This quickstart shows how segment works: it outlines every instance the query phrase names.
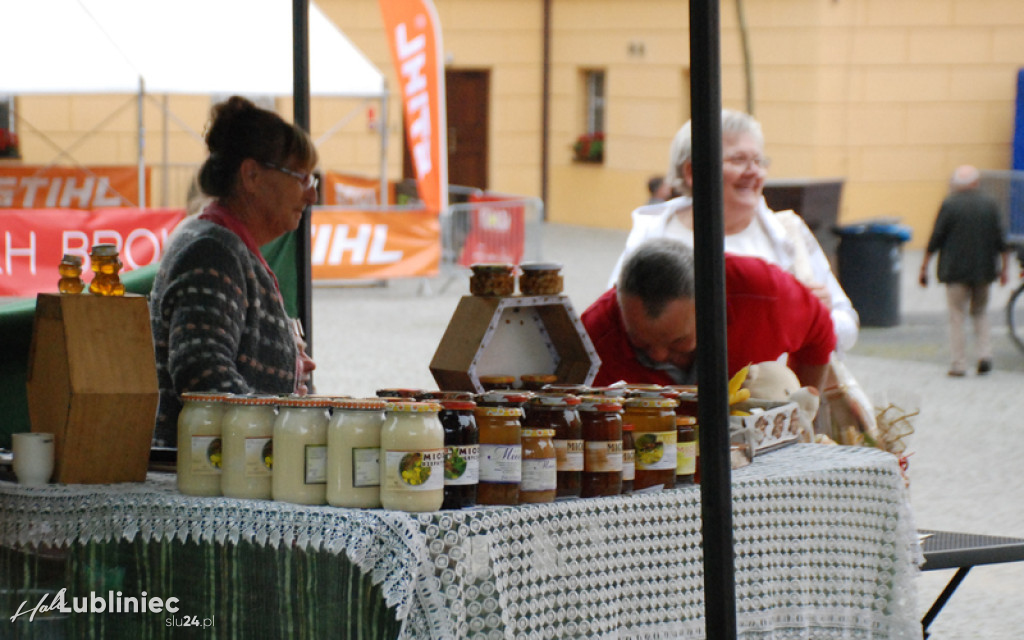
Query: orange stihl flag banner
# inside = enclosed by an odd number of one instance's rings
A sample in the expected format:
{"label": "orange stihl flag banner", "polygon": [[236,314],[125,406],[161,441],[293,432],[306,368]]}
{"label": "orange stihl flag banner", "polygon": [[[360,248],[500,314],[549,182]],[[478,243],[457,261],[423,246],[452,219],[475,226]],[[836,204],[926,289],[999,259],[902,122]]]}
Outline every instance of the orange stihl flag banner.
{"label": "orange stihl flag banner", "polygon": [[417,277],[432,276],[438,273],[441,254],[440,222],[436,212],[423,210],[405,211],[338,209],[314,207],[311,220],[311,258],[312,278],[317,281],[348,280],[375,280],[399,277]]}
{"label": "orange stihl flag banner", "polygon": [[438,213],[447,207],[447,157],[445,95],[442,43],[440,23],[432,0],[380,0],[380,5],[394,63],[402,90],[407,143],[415,170],[419,196],[427,209]]}
{"label": "orange stihl flag banner", "polygon": [[[0,209],[28,209],[61,208],[86,209],[118,207],[136,207],[138,202],[138,168],[133,166],[101,166],[77,167],[16,165],[18,166],[0,166]],[[150,169],[146,167],[147,195],[149,191]]]}

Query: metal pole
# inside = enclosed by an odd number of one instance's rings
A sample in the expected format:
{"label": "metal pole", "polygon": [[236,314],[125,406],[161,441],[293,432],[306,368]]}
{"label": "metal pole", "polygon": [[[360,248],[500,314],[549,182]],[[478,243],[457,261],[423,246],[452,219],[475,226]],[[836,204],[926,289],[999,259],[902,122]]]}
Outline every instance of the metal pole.
{"label": "metal pole", "polygon": [[[309,31],[309,11],[308,0],[293,0],[293,87],[294,121],[296,125],[308,132],[310,131]],[[296,232],[296,250],[295,254],[297,281],[297,305],[299,318],[304,329],[308,355],[313,355],[312,296],[311,262],[310,253],[311,221],[311,207],[306,207],[299,226]]]}
{"label": "metal pole", "polygon": [[380,99],[380,114],[378,122],[381,149],[380,154],[380,191],[381,195],[379,203],[383,208],[391,204],[389,200],[388,177],[387,156],[388,134],[388,110],[389,92],[385,86],[385,90]]}
{"label": "metal pole", "polygon": [[737,635],[732,524],[731,473],[728,420],[728,385],[724,259],[721,110],[719,39],[719,0],[690,0],[691,111],[692,115],[694,229],[698,354],[698,369],[702,520],[706,638],[713,640],[735,639]]}
{"label": "metal pole", "polygon": [[145,90],[145,83],[144,78],[139,76],[139,90],[137,98],[137,150],[138,156],[137,160],[138,172],[137,182],[138,184],[138,201],[137,205],[140,209],[146,207],[145,152],[144,102]]}

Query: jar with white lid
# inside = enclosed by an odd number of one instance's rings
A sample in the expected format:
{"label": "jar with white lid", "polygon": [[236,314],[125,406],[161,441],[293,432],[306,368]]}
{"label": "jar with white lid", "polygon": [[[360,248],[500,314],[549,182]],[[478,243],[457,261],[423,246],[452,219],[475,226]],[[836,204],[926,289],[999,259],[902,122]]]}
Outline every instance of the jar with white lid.
{"label": "jar with white lid", "polygon": [[222,422],[222,438],[223,460],[221,486],[223,495],[227,497],[270,500],[272,496],[271,480],[273,459],[273,429],[276,418],[277,396],[249,394],[228,396],[225,400],[227,406]]}
{"label": "jar with white lid", "polygon": [[222,420],[226,407],[227,394],[210,392],[186,392],[181,395],[183,406],[178,418],[178,452],[176,464],[178,490],[183,494],[197,496],[221,496],[222,442]]}
{"label": "jar with white lid", "polygon": [[444,432],[438,416],[442,405],[432,402],[395,402],[386,404],[385,420],[381,435],[381,503],[384,508],[415,512],[439,510],[443,502],[444,488]]}
{"label": "jar with white lid", "polygon": [[327,438],[330,398],[311,396],[297,396],[291,395],[278,398],[278,411],[273,430],[274,467],[272,475],[272,496],[273,500],[308,505],[326,504]]}
{"label": "jar with white lid", "polygon": [[377,399],[339,399],[332,401],[332,412],[327,431],[328,458],[326,499],[331,506],[357,508],[380,508],[381,431],[384,420],[385,401]]}

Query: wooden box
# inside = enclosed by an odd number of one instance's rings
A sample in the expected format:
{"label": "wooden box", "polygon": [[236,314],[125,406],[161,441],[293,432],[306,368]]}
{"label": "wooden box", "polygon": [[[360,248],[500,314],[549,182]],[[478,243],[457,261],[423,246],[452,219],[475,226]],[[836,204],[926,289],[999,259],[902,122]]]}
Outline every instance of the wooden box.
{"label": "wooden box", "polygon": [[566,295],[498,297],[464,296],[460,301],[430,364],[430,369],[441,390],[455,390],[484,391],[479,381],[481,375],[555,374],[561,384],[590,384],[596,375],[600,362],[592,343]]}
{"label": "wooden box", "polygon": [[107,297],[84,295],[39,294],[37,300],[29,357],[27,380],[29,415],[33,431],[52,433],[56,436],[54,482],[90,484],[145,481],[158,401],[158,385],[147,301],[143,296]]}

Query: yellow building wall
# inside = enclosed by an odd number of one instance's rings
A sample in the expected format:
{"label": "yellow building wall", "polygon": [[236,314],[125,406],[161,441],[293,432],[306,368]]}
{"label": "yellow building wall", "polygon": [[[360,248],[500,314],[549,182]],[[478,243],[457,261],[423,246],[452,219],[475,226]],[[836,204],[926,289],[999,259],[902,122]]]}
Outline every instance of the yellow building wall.
{"label": "yellow building wall", "polygon": [[[1019,0],[744,0],[753,67],[753,110],[765,129],[767,154],[774,158],[770,178],[844,178],[840,221],[849,222],[879,216],[899,216],[915,230],[912,246],[922,246],[955,165],[970,162],[983,169],[1009,169],[1017,68],[1024,65],[1024,11]],[[550,0],[552,27],[546,215],[553,222],[628,229],[630,211],[647,200],[646,179],[666,170],[670,138],[689,116],[688,3],[671,0]],[[543,0],[434,0],[442,24],[446,63],[451,69],[490,71],[488,186],[491,190],[540,197],[545,182],[541,172]],[[18,114],[32,125],[19,127],[26,163],[54,161],[52,142],[70,146],[88,129],[104,121],[103,133],[79,144],[74,155],[78,162],[135,164],[136,152],[134,96],[22,96],[17,99]],[[380,162],[378,140],[368,126],[367,104],[317,97],[312,105],[313,137],[319,140],[323,168],[376,176]],[[393,180],[401,177],[402,143],[399,91],[377,0],[319,0],[318,5],[385,75],[392,94],[388,112],[388,173]],[[176,118],[165,119],[154,95],[145,108],[148,164],[163,162],[166,133],[168,161],[194,170],[205,154],[199,140],[210,104],[209,96],[170,96],[167,101]],[[572,160],[572,143],[584,131],[583,70],[600,69],[606,73],[606,150],[603,164],[579,164]],[[722,96],[725,107],[744,109],[747,98],[735,0],[721,1]],[[153,203],[181,203],[188,176],[163,183],[155,178]],[[290,119],[291,100],[277,99],[278,111]]]}

